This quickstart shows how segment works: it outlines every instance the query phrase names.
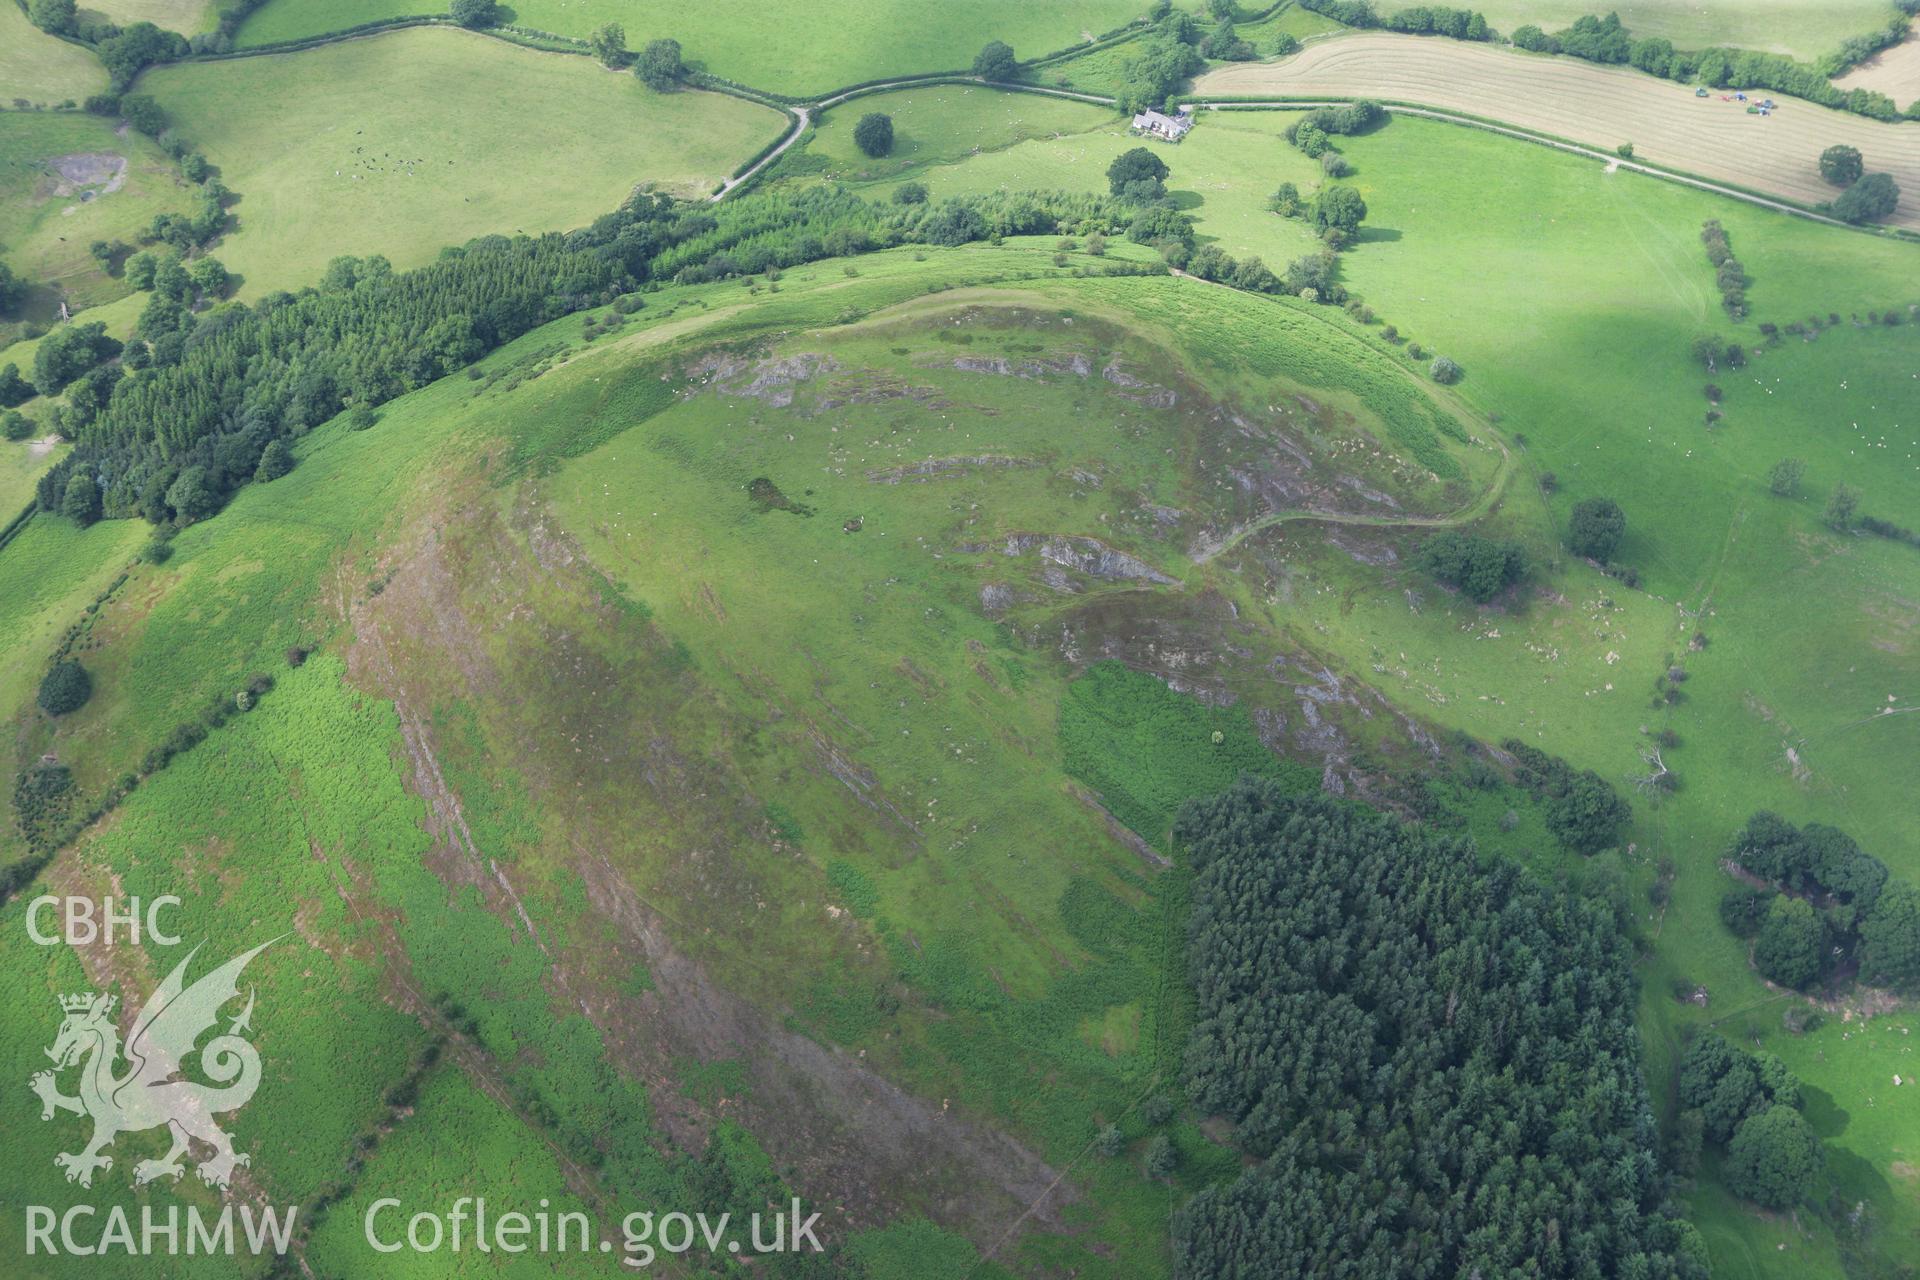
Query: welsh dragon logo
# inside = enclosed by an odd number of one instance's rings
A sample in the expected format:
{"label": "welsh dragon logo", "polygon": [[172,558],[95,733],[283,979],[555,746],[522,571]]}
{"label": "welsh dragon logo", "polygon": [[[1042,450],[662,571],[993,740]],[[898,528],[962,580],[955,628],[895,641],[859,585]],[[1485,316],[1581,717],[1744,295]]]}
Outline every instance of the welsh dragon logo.
{"label": "welsh dragon logo", "polygon": [[[58,1110],[92,1118],[95,1125],[92,1139],[80,1153],[61,1153],[54,1158],[68,1180],[90,1188],[96,1170],[111,1169],[113,1158],[102,1153],[118,1135],[167,1126],[172,1146],[160,1160],[141,1160],[134,1168],[135,1184],[182,1177],[190,1138],[212,1147],[215,1155],[196,1164],[197,1175],[210,1186],[226,1188],[236,1165],[248,1165],[250,1157],[235,1150],[214,1116],[237,1110],[253,1096],[262,1075],[258,1052],[241,1034],[249,1030],[255,996],[250,988],[245,1009],[197,1053],[201,1072],[213,1082],[204,1084],[182,1078],[182,1060],[193,1054],[197,1039],[218,1022],[221,1007],[237,996],[241,970],[272,941],[234,958],[187,987],[184,974],[199,946],[172,970],[135,1017],[123,1050],[113,1013],[117,997],[92,992],[59,997],[65,1016],[53,1045],[46,1052],[55,1069],[37,1072],[28,1083],[42,1101],[42,1120],[51,1120]],[[79,1064],[78,1095],[61,1094],[55,1075]]]}

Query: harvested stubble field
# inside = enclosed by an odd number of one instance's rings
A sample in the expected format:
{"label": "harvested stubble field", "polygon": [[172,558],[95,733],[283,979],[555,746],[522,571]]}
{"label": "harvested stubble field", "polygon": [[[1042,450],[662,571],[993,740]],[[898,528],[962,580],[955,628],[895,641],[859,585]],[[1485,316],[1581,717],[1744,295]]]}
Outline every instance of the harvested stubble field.
{"label": "harvested stubble field", "polygon": [[1904,108],[1920,99],[1920,22],[1910,29],[1906,40],[1873,56],[1834,80],[1835,85],[1844,90],[1863,88],[1884,93]]}
{"label": "harvested stubble field", "polygon": [[[1204,75],[1195,86],[1196,97],[1265,95],[1373,97],[1465,112],[1609,150],[1631,141],[1638,159],[1806,203],[1830,200],[1837,192],[1819,177],[1816,157],[1827,146],[1845,142],[1862,150],[1870,170],[1889,172],[1905,191],[1920,191],[1920,126],[1882,123],[1788,98],[1770,118],[1751,115],[1716,94],[1699,100],[1692,89],[1631,70],[1459,42],[1389,34],[1364,34],[1316,43],[1285,61],[1229,66]],[[1909,199],[1891,220],[1897,225],[1920,229],[1920,203]]]}

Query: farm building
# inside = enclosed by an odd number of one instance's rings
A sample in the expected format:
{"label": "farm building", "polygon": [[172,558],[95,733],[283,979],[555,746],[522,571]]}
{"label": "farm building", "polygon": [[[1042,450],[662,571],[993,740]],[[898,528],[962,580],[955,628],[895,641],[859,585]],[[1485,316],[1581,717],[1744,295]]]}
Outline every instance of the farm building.
{"label": "farm building", "polygon": [[1132,128],[1136,131],[1168,141],[1179,141],[1192,128],[1193,118],[1185,107],[1176,108],[1176,114],[1170,115],[1150,109],[1135,115],[1132,120]]}

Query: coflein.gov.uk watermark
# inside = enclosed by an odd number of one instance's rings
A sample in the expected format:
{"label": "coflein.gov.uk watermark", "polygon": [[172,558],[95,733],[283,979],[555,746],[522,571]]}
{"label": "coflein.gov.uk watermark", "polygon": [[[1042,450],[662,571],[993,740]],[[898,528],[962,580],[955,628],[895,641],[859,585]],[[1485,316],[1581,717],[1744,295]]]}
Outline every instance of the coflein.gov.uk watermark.
{"label": "coflein.gov.uk watermark", "polygon": [[823,1251],[814,1231],[821,1214],[804,1214],[797,1197],[786,1210],[737,1218],[732,1214],[630,1212],[620,1220],[618,1245],[610,1236],[597,1238],[587,1214],[579,1211],[552,1211],[544,1198],[536,1211],[493,1213],[484,1198],[459,1197],[442,1212],[422,1211],[408,1214],[400,1200],[388,1197],[371,1203],[362,1221],[367,1244],[379,1253],[417,1252],[542,1253],[620,1253],[624,1265],[645,1269],[662,1254],[679,1255],[697,1251],[742,1256]]}
{"label": "coflein.gov.uk watermark", "polygon": [[[24,1237],[28,1256],[160,1257],[285,1254],[296,1235],[297,1206],[258,1206],[236,1192],[252,1171],[252,1154],[236,1147],[224,1121],[249,1104],[266,1076],[253,1039],[258,993],[247,976],[249,965],[280,938],[273,938],[192,977],[199,946],[192,947],[135,1010],[123,1011],[117,994],[88,990],[57,994],[60,1017],[43,1066],[25,1082],[44,1121],[64,1135],[51,1163],[70,1185],[106,1190],[118,1183],[166,1190],[191,1177],[227,1200],[216,1211],[194,1203],[27,1205]],[[600,1254],[640,1270],[662,1257],[695,1252],[742,1257],[823,1250],[815,1232],[820,1214],[804,1214],[796,1197],[788,1210],[747,1215],[641,1211],[622,1216],[617,1231],[599,1234],[584,1211],[557,1211],[543,1198],[536,1209],[495,1213],[483,1197],[466,1196],[437,1211],[412,1211],[397,1198],[376,1199],[361,1217],[364,1241],[375,1253]],[[163,912],[182,906],[172,895],[144,903],[48,897],[34,899],[26,916],[29,939],[41,946],[141,943],[142,933],[157,947],[174,947],[183,939],[165,927]]]}
{"label": "coflein.gov.uk watermark", "polygon": [[[494,1212],[483,1197],[460,1197],[441,1211],[409,1212],[398,1198],[382,1198],[369,1205],[361,1220],[365,1243],[377,1253],[616,1254],[626,1267],[645,1270],[661,1257],[700,1251],[713,1255],[756,1256],[822,1251],[815,1230],[820,1214],[805,1214],[797,1197],[788,1210],[736,1219],[732,1213],[632,1212],[621,1218],[617,1237],[596,1233],[586,1212],[553,1209],[545,1198],[535,1210]],[[256,1210],[241,1204],[238,1232],[231,1204],[209,1217],[196,1206],[147,1204],[134,1213],[121,1206],[75,1205],[61,1212],[47,1206],[27,1206],[25,1239],[27,1255],[163,1257],[285,1253],[294,1234],[298,1208]]]}

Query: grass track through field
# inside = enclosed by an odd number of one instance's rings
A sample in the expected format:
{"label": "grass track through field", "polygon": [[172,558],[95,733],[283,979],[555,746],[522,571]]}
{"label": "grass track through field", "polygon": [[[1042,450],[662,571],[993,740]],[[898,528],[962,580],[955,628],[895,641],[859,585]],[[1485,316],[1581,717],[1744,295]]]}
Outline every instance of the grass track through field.
{"label": "grass track through field", "polygon": [[[1622,143],[1634,143],[1636,157],[1713,180],[1761,190],[1810,205],[1837,194],[1819,178],[1816,161],[1824,147],[1843,142],[1860,147],[1871,170],[1890,172],[1904,190],[1920,190],[1920,128],[1874,121],[1788,98],[1772,117],[1751,116],[1716,93],[1699,100],[1689,88],[1632,70],[1453,41],[1372,32],[1314,43],[1285,61],[1227,66],[1200,77],[1194,96],[1332,95],[1389,99],[1488,117],[1609,151]],[[1909,200],[1892,220],[1899,226],[1920,229],[1920,205]]]}

